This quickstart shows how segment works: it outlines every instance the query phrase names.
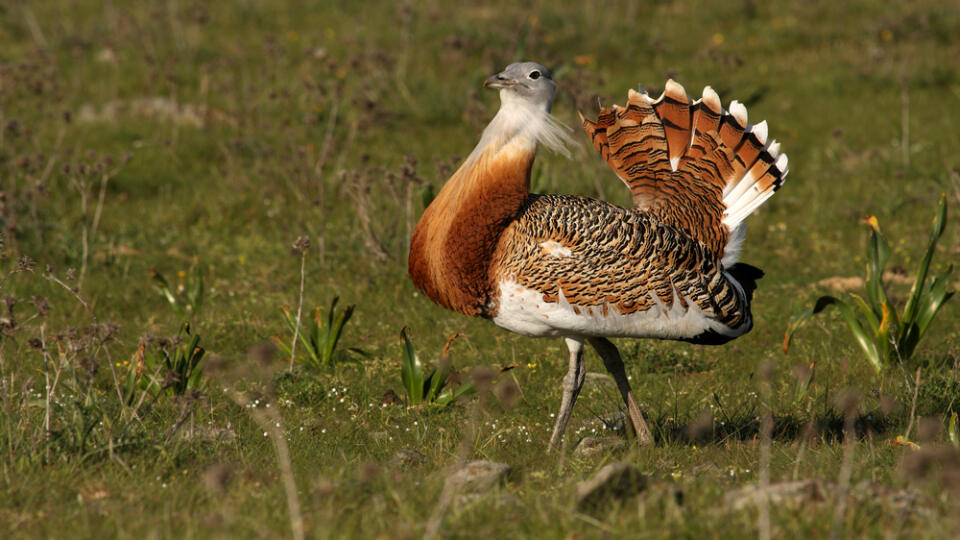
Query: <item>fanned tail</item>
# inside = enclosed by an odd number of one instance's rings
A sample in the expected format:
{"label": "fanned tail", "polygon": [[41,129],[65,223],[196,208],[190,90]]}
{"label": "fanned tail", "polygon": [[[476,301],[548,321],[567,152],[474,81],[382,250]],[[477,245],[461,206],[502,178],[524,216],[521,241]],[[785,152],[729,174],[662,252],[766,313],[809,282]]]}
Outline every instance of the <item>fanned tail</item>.
{"label": "fanned tail", "polygon": [[664,222],[683,229],[722,256],[725,266],[735,264],[742,238],[742,230],[733,235],[744,219],[770,197],[782,185],[788,171],[786,154],[780,154],[780,144],[769,139],[766,121],[749,125],[746,107],[736,101],[731,102],[729,110],[723,109],[719,96],[708,85],[699,100],[692,102],[681,85],[669,79],[662,95],[654,101],[644,93],[629,90],[626,108],[614,105],[611,109],[602,109],[596,122],[580,118],[595,147],[630,190],[636,207],[649,212]]}

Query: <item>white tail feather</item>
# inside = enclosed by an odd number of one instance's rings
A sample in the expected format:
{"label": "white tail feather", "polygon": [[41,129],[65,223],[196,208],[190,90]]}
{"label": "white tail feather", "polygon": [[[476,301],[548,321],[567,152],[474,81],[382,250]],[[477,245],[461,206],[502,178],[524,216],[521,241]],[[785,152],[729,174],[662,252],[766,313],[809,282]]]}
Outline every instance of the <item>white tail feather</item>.
{"label": "white tail feather", "polygon": [[745,240],[747,227],[745,223],[742,223],[730,232],[726,245],[724,246],[723,257],[721,263],[727,269],[738,262],[743,246]]}
{"label": "white tail feather", "polygon": [[767,140],[768,132],[768,127],[765,120],[758,124],[754,125],[750,130],[757,138],[760,143],[765,145]]}
{"label": "white tail feather", "polygon": [[744,195],[751,186],[755,184],[756,179],[751,168],[745,172],[744,176],[738,181],[730,183],[727,187],[728,193],[724,194],[723,199],[724,204],[727,206],[729,213],[733,208],[734,203]]}
{"label": "white tail feather", "polygon": [[748,123],[748,116],[746,106],[735,100],[730,103],[729,113],[734,117],[741,127],[746,127]]}
{"label": "white tail feather", "polygon": [[[768,199],[769,199],[784,181],[788,170],[788,159],[786,154],[780,154],[780,143],[774,140],[767,141],[768,131],[766,121],[749,127],[749,131],[755,135],[760,143],[765,145],[759,159],[745,170],[741,178],[729,182],[723,191],[723,201],[726,207],[723,222],[731,232],[732,239],[744,220]],[[746,118],[746,109],[737,102],[731,102],[731,115],[738,120]]]}
{"label": "white tail feather", "polygon": [[772,157],[776,158],[779,154],[780,150],[780,143],[775,140],[773,140],[766,150],[770,153]]}

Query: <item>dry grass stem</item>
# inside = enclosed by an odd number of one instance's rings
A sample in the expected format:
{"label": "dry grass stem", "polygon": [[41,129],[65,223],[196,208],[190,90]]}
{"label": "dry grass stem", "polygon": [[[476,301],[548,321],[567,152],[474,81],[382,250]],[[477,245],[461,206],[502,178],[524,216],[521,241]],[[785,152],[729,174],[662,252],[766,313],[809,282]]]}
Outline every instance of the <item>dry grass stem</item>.
{"label": "dry grass stem", "polygon": [[904,439],[908,440],[915,422],[917,401],[920,385],[922,367],[918,367],[915,374],[914,390],[909,418],[909,422],[904,435]]}
{"label": "dry grass stem", "polygon": [[910,103],[909,86],[906,77],[901,74],[900,81],[901,124],[901,151],[903,163],[905,168],[909,168],[911,160],[910,157]]}
{"label": "dry grass stem", "polygon": [[269,434],[275,449],[286,496],[291,530],[294,540],[303,540],[305,536],[304,525],[299,497],[288,446],[282,428],[282,421],[276,407],[250,407],[250,399],[243,393],[232,389],[228,392],[232,400],[250,415],[259,427]]}
{"label": "dry grass stem", "polygon": [[[759,473],[759,482],[761,491],[765,492],[770,483],[770,466],[773,426],[774,422],[770,403],[771,397],[770,380],[773,374],[773,366],[766,364],[760,367],[761,385],[761,397],[764,408],[761,424],[761,434]],[[770,503],[766,495],[760,498],[758,522],[758,535],[761,540],[769,540],[771,536]]]}
{"label": "dry grass stem", "polygon": [[835,539],[843,537],[842,531],[847,510],[850,485],[853,471],[856,440],[855,421],[858,405],[858,397],[851,391],[847,391],[838,398],[838,404],[844,415],[844,421],[843,458],[839,474],[836,493],[833,520],[831,531],[831,537]]}
{"label": "dry grass stem", "polygon": [[94,311],[87,301],[79,294],[79,287],[75,288],[69,286],[52,273],[46,273],[44,277],[50,281],[56,283],[71,294],[85,309],[95,324],[97,323],[97,317]]}
{"label": "dry grass stem", "polygon": [[382,263],[387,261],[390,257],[373,228],[371,210],[372,204],[369,198],[369,181],[359,172],[343,173],[343,185],[355,203],[365,246],[378,262]]}
{"label": "dry grass stem", "polygon": [[298,244],[303,244],[299,250],[301,257],[298,303],[293,339],[291,346],[291,355],[289,369],[292,371],[294,367],[295,357],[302,317],[302,312],[305,284],[305,268],[309,244],[309,240],[302,236],[295,244],[295,250]]}

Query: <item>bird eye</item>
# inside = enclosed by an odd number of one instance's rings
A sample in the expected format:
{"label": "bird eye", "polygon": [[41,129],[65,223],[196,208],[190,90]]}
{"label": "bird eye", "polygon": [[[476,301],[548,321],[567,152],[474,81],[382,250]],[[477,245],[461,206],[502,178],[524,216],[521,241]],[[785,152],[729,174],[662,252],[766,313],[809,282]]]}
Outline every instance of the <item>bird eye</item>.
{"label": "bird eye", "polygon": [[540,78],[541,74],[538,70],[534,70],[527,76],[531,79],[535,80],[539,78]]}

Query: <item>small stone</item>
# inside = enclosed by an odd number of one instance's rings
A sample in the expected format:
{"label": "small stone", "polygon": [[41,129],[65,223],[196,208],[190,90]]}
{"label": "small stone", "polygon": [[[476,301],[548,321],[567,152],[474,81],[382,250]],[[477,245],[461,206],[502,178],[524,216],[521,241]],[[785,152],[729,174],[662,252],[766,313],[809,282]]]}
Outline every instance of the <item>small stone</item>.
{"label": "small stone", "polygon": [[713,461],[706,461],[691,468],[689,472],[691,476],[698,477],[702,475],[712,475],[710,476],[721,475],[724,473],[720,466]]}
{"label": "small stone", "polygon": [[851,488],[850,493],[860,504],[875,503],[895,511],[902,519],[914,514],[926,518],[932,518],[935,514],[931,507],[930,501],[926,500],[919,492],[907,489],[901,489],[864,480]]}
{"label": "small stone", "polygon": [[833,501],[839,496],[848,496],[861,505],[877,504],[893,510],[903,516],[914,514],[922,516],[929,516],[933,513],[921,495],[914,491],[895,488],[867,481],[861,482],[851,487],[845,495],[837,484],[816,479],[805,479],[796,481],[776,483],[764,487],[753,485],[729,492],[725,497],[726,506],[730,510],[736,511],[758,504],[764,497],[773,505],[785,505],[797,507],[807,504],[817,504]]}
{"label": "small stone", "polygon": [[589,480],[578,483],[576,487],[575,506],[579,511],[592,512],[599,510],[605,505],[616,502],[622,502],[639,494],[646,489],[648,482],[647,477],[635,466],[628,463],[617,462],[606,465],[601,469]]}
{"label": "small stone", "polygon": [[213,426],[200,425],[188,430],[178,432],[179,438],[186,441],[215,442],[233,442],[237,436],[233,430],[226,428],[220,428]]}
{"label": "small stone", "polygon": [[109,48],[103,48],[97,53],[96,58],[97,61],[104,64],[116,64],[118,59],[116,53],[113,49]]}
{"label": "small stone", "polygon": [[574,454],[583,457],[589,457],[606,454],[608,452],[621,450],[625,448],[626,444],[624,440],[618,437],[599,437],[587,436],[580,441],[574,450]]}
{"label": "small stone", "polygon": [[800,480],[770,484],[766,486],[751,485],[727,493],[725,497],[726,506],[730,509],[736,511],[755,505],[765,498],[773,505],[781,504],[800,505],[807,502],[819,502],[825,499],[826,492],[832,488],[821,485],[817,480]]}
{"label": "small stone", "polygon": [[467,506],[479,503],[485,501],[497,508],[508,508],[515,509],[521,506],[522,502],[516,497],[508,493],[489,493],[485,494],[475,493],[466,493],[458,496],[455,502],[457,506]]}
{"label": "small stone", "polygon": [[484,493],[504,483],[507,477],[512,470],[510,466],[502,463],[481,460],[456,463],[452,466],[445,482],[445,491],[460,493]]}
{"label": "small stone", "polygon": [[390,462],[390,466],[394,469],[402,471],[417,467],[425,464],[429,462],[429,458],[425,455],[417,451],[409,449],[401,449],[395,452]]}

